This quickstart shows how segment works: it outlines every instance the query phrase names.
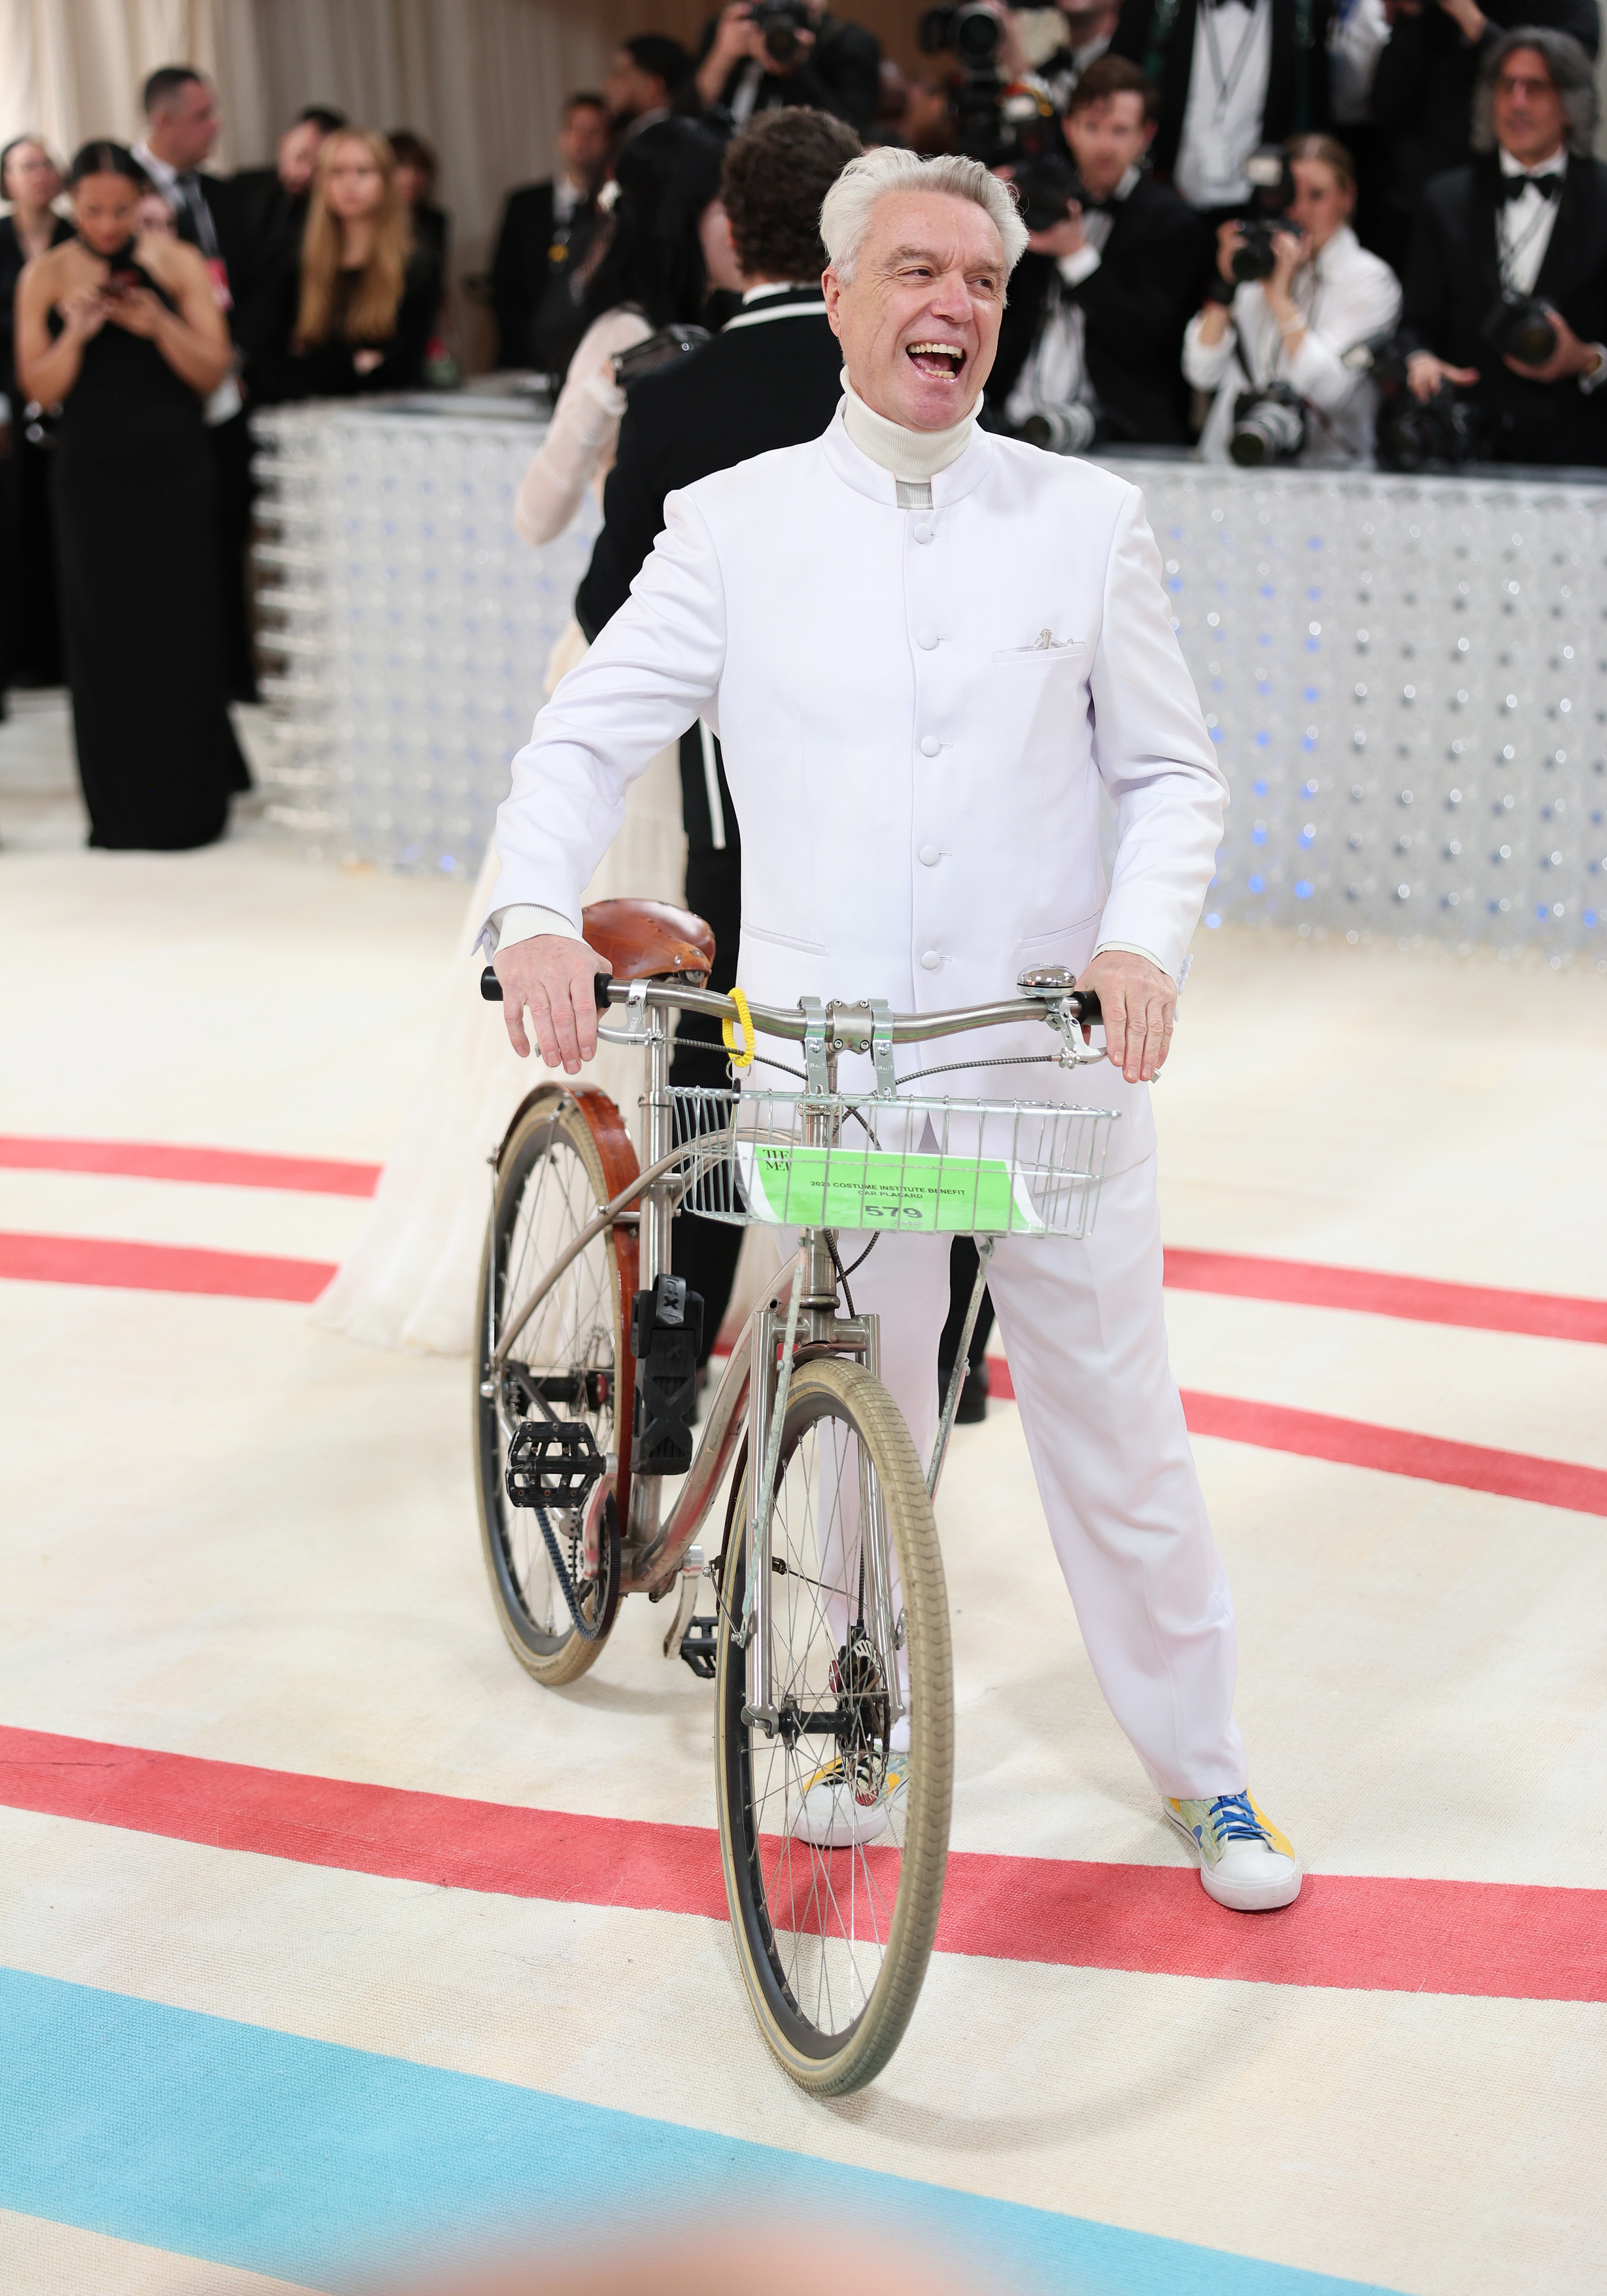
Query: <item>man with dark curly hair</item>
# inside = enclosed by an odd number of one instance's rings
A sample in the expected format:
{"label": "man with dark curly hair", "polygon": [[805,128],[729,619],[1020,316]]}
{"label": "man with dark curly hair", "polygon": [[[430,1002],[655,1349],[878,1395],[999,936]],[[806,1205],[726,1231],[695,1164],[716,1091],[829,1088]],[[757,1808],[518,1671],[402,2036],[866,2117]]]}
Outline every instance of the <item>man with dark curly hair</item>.
{"label": "man with dark curly hair", "polygon": [[[744,287],[742,308],[708,346],[633,384],[604,499],[604,525],[576,600],[577,619],[590,641],[624,602],[663,524],[666,496],[701,478],[766,452],[816,439],[833,419],[840,395],[841,348],[827,321],[819,280],[826,261],[817,224],[825,193],[860,146],[851,128],[823,111],[796,107],[768,112],[730,143],[723,165],[720,228],[728,229]],[[717,951],[709,985],[724,990],[734,981],[740,928],[741,856],[737,824],[715,735],[700,720],[680,743],[684,817],[688,840],[686,905],[712,925]],[[704,1299],[704,1348],[711,1348],[728,1300],[742,1229],[683,1213],[675,1223],[674,1267]],[[672,1082],[718,1088],[726,1079],[717,1026],[703,1044],[699,1022],[686,1015],[677,1029]]]}

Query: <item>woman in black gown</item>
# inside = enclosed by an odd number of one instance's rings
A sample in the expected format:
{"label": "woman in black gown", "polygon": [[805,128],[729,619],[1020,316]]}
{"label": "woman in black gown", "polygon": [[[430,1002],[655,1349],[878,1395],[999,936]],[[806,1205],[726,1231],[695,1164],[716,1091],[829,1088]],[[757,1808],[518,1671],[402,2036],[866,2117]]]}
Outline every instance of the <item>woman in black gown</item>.
{"label": "woman in black gown", "polygon": [[243,766],[227,715],[216,573],[214,461],[201,416],[202,402],[230,370],[229,335],[200,253],[176,239],[135,231],[145,177],[126,149],[98,142],[79,152],[70,172],[76,235],[28,265],[18,290],[16,351],[20,381],[33,398],[63,406],[53,455],[53,491],[63,639],[81,779],[91,820],[90,844],[114,849],[180,849],[211,842],[224,832],[230,788],[241,785]]}
{"label": "woman in black gown", "polygon": [[37,418],[29,419],[27,395],[19,391],[14,365],[14,301],[19,276],[29,260],[71,235],[70,226],[52,211],[62,186],[60,172],[38,137],[18,136],[0,150],[0,198],[11,203],[11,213],[0,218],[0,392],[10,404],[11,451],[0,462],[0,708],[5,686],[51,686],[62,681],[49,496],[51,457],[48,432]]}

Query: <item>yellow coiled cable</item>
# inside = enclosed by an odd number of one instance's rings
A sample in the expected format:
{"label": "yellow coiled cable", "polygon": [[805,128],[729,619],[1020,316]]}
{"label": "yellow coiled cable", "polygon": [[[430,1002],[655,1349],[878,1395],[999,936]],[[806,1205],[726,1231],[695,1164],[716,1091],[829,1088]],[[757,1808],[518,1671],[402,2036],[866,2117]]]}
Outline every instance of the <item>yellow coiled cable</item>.
{"label": "yellow coiled cable", "polygon": [[736,1007],[742,1031],[745,1050],[739,1054],[736,1047],[733,1021],[726,1018],[721,1022],[723,1042],[734,1070],[746,1070],[751,1066],[755,1058],[756,1038],[747,998],[740,987],[734,986],[729,992],[730,1000]]}

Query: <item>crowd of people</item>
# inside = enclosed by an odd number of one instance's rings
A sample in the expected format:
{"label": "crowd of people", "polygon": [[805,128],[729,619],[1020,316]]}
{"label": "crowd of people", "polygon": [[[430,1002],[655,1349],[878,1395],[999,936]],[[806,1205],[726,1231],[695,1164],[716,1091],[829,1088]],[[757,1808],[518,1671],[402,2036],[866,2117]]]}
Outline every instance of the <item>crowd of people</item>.
{"label": "crowd of people", "polygon": [[350,125],[332,106],[309,105],[280,137],[275,167],[224,177],[204,168],[223,127],[217,92],[201,72],[177,65],[152,72],[141,90],[145,132],[133,146],[96,137],[61,167],[40,136],[17,136],[0,152],[0,381],[6,415],[0,472],[0,707],[7,688],[68,682],[92,844],[113,849],[187,849],[222,834],[231,797],[250,785],[226,705],[255,699],[247,559],[252,500],[250,411],[263,405],[413,387],[425,381],[446,297],[447,217],[431,201],[436,160],[423,139],[405,129],[387,135]]}
{"label": "crowd of people", "polygon": [[[488,274],[461,284],[488,305],[501,366],[550,374],[560,388],[551,436],[519,496],[518,527],[534,543],[559,532],[613,451],[633,358],[665,329],[720,333],[751,321],[720,192],[732,140],[779,115],[827,123],[839,154],[878,144],[966,152],[1013,182],[1029,238],[1012,289],[981,419],[1055,451],[1161,447],[1249,462],[1607,465],[1607,168],[1593,158],[1597,1],[1363,0],[1107,0],[1016,10],[986,0],[927,9],[919,25],[928,70],[906,79],[866,29],[809,0],[767,7],[730,0],[692,50],[657,32],[626,40],[601,86],[563,103],[553,177],[509,193]],[[284,128],[273,165],[225,177],[207,168],[223,122],[207,77],[177,64],[145,81],[143,136],[131,148],[97,138],[62,168],[39,136],[18,136],[0,154],[0,385],[8,415],[0,468],[0,687],[69,680],[94,842],[181,847],[216,837],[246,775],[225,705],[255,694],[247,574],[252,409],[288,400],[397,391],[456,376],[445,344],[450,239],[430,147],[411,129],[381,134],[314,102]],[[110,611],[102,566],[153,562],[163,571]],[[579,623],[589,635],[623,585],[593,569]],[[783,391],[798,421],[830,414],[812,371]],[[196,711],[193,739],[171,739],[173,693]],[[787,228],[813,234],[821,194],[812,187]],[[120,729],[164,723],[148,758]],[[811,280],[799,251],[781,287],[800,292]],[[685,422],[699,432],[699,390],[686,381]],[[193,676],[174,674],[176,623]]]}

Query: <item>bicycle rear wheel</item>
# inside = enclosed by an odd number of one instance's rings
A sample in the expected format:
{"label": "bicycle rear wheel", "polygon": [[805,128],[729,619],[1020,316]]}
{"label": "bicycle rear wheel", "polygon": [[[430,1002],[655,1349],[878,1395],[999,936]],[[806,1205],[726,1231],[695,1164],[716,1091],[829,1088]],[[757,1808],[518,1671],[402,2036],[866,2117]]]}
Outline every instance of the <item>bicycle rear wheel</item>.
{"label": "bicycle rear wheel", "polygon": [[721,1594],[717,1680],[717,1779],[722,1854],[730,1915],[748,1989],[767,2043],[788,2073],[807,2090],[832,2095],[860,2088],[884,2066],[899,2042],[918,1997],[937,1925],[946,1866],[953,1769],[952,1669],[946,1587],[933,1517],[914,1445],[891,1397],[862,1365],[828,1358],[803,1365],[792,1379],[780,1447],[769,1544],[772,1730],[750,1715],[748,1654],[736,1640],[749,1611],[747,1476],[735,1476]]}
{"label": "bicycle rear wheel", "polygon": [[[478,1303],[473,1433],[482,1549],[498,1620],[515,1655],[533,1676],[552,1687],[574,1680],[594,1662],[612,1626],[619,1587],[619,1534],[627,1495],[626,1475],[605,1477],[582,1508],[513,1507],[504,1485],[509,1447],[525,1419],[584,1420],[600,1452],[627,1456],[635,1374],[624,1325],[635,1284],[636,1249],[634,1230],[616,1228],[592,1239],[519,1332],[500,1367],[494,1361],[502,1334],[543,1274],[605,1203],[636,1175],[637,1162],[619,1110],[603,1094],[552,1086],[537,1094],[517,1120],[498,1163],[494,1213],[481,1261]],[[578,1623],[554,1563],[549,1533],[577,1599]]]}

